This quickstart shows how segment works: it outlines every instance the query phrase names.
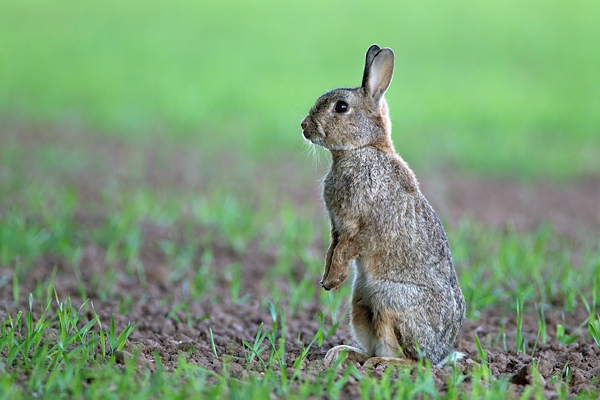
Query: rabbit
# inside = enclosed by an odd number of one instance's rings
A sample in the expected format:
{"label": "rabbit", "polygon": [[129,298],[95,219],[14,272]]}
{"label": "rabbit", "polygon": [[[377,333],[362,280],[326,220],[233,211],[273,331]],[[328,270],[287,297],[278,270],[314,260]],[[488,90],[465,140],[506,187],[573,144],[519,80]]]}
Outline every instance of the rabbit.
{"label": "rabbit", "polygon": [[336,288],[346,280],[353,265],[354,275],[350,324],[356,341],[363,348],[341,345],[330,349],[324,358],[331,364],[343,356],[372,368],[382,365],[412,365],[421,359],[428,359],[434,364],[442,364],[451,357],[460,357],[460,353],[453,351],[465,316],[465,301],[456,275],[446,234],[438,217],[419,189],[416,177],[405,161],[396,153],[391,138],[391,123],[384,95],[392,80],[395,56],[391,49],[372,45],[367,52],[361,87],[351,89],[343,88],[331,91],[321,96],[301,123],[304,138],[331,151],[332,158],[330,169],[323,181],[323,197],[331,224],[331,243],[327,252],[321,285],[327,291]]}

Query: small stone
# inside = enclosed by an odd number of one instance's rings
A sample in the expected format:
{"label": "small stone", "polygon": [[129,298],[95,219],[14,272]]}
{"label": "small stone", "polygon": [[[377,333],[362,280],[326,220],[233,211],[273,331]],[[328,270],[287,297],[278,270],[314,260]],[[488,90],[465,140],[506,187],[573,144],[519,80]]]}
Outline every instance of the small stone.
{"label": "small stone", "polygon": [[563,344],[557,341],[551,343],[551,350],[555,352],[564,353],[562,352],[567,352],[567,347]]}
{"label": "small stone", "polygon": [[581,370],[573,370],[572,375],[571,382],[574,386],[575,385],[586,383],[589,381]]}
{"label": "small stone", "polygon": [[598,367],[596,367],[588,371],[588,375],[592,377],[593,378],[600,376],[600,366]]}
{"label": "small stone", "polygon": [[235,363],[232,363],[227,365],[227,371],[230,377],[235,378],[241,379],[245,379],[249,376],[247,371],[239,364]]}
{"label": "small stone", "polygon": [[188,341],[189,342],[184,342],[178,343],[177,348],[180,351],[189,352],[194,350],[195,348],[194,344],[193,343]]}
{"label": "small stone", "polygon": [[136,361],[136,365],[139,367],[144,367],[149,369],[153,371],[155,369],[155,365],[152,361],[147,358],[143,355],[143,354],[139,356]]}
{"label": "small stone", "polygon": [[533,381],[534,383],[538,383],[541,387],[545,387],[546,385],[546,381],[542,375],[537,371],[535,371],[533,377]]}
{"label": "small stone", "polygon": [[581,353],[570,353],[568,356],[568,363],[572,365],[575,364],[581,363],[583,359],[583,357]]}
{"label": "small stone", "polygon": [[541,359],[538,363],[538,370],[542,376],[550,376],[552,372],[553,368],[551,363],[546,360]]}
{"label": "small stone", "polygon": [[175,330],[175,327],[172,321],[168,319],[163,323],[162,327],[161,332],[163,335],[170,335],[174,334]]}

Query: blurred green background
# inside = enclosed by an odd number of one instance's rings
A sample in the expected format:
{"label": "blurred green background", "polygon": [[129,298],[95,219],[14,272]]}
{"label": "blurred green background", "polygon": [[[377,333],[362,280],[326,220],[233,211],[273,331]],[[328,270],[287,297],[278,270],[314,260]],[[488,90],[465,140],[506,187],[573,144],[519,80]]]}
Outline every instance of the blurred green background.
{"label": "blurred green background", "polygon": [[76,128],[81,134],[122,136],[140,140],[150,133],[164,135],[168,140],[197,143],[198,152],[227,152],[232,146],[253,160],[268,157],[305,157],[299,123],[317,97],[329,89],[360,85],[365,50],[373,43],[395,49],[397,60],[395,77],[387,96],[394,126],[393,137],[398,152],[415,167],[426,168],[456,167],[486,174],[563,178],[600,172],[600,2],[518,1],[377,1],[365,2],[324,0],[303,2],[182,0],[168,1],[87,1],[3,0],[0,4],[0,122],[10,120],[12,124]]}

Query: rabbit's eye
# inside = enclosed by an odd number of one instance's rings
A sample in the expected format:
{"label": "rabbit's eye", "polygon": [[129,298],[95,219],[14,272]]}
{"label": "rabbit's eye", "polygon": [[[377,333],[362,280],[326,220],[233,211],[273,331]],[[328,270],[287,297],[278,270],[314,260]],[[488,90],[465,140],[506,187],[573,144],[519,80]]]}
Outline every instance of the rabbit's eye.
{"label": "rabbit's eye", "polygon": [[349,107],[347,103],[346,102],[339,100],[341,101],[337,101],[335,105],[335,112],[340,113],[346,113],[349,109]]}

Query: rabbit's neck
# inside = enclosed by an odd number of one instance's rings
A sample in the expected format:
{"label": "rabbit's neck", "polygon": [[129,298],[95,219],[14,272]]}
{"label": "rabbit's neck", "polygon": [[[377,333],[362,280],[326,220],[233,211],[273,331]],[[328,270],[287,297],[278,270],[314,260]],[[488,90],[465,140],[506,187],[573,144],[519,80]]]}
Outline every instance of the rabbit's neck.
{"label": "rabbit's neck", "polygon": [[357,155],[363,153],[367,149],[371,149],[380,152],[389,156],[397,155],[394,148],[392,143],[390,139],[385,138],[385,140],[382,140],[363,146],[348,150],[330,150],[332,156],[332,160],[334,163],[339,160]]}
{"label": "rabbit's neck", "polygon": [[356,172],[356,166],[367,170],[376,169],[384,170],[396,176],[399,182],[406,192],[419,194],[419,184],[413,172],[405,161],[394,151],[390,152],[384,152],[372,146],[366,146],[352,150],[332,151],[332,163],[330,171],[330,176],[351,174]]}
{"label": "rabbit's neck", "polygon": [[357,163],[361,165],[379,164],[383,160],[389,160],[391,155],[387,154],[372,146],[365,146],[349,150],[332,150],[332,167],[339,167],[343,166],[344,170],[348,164],[352,165]]}

